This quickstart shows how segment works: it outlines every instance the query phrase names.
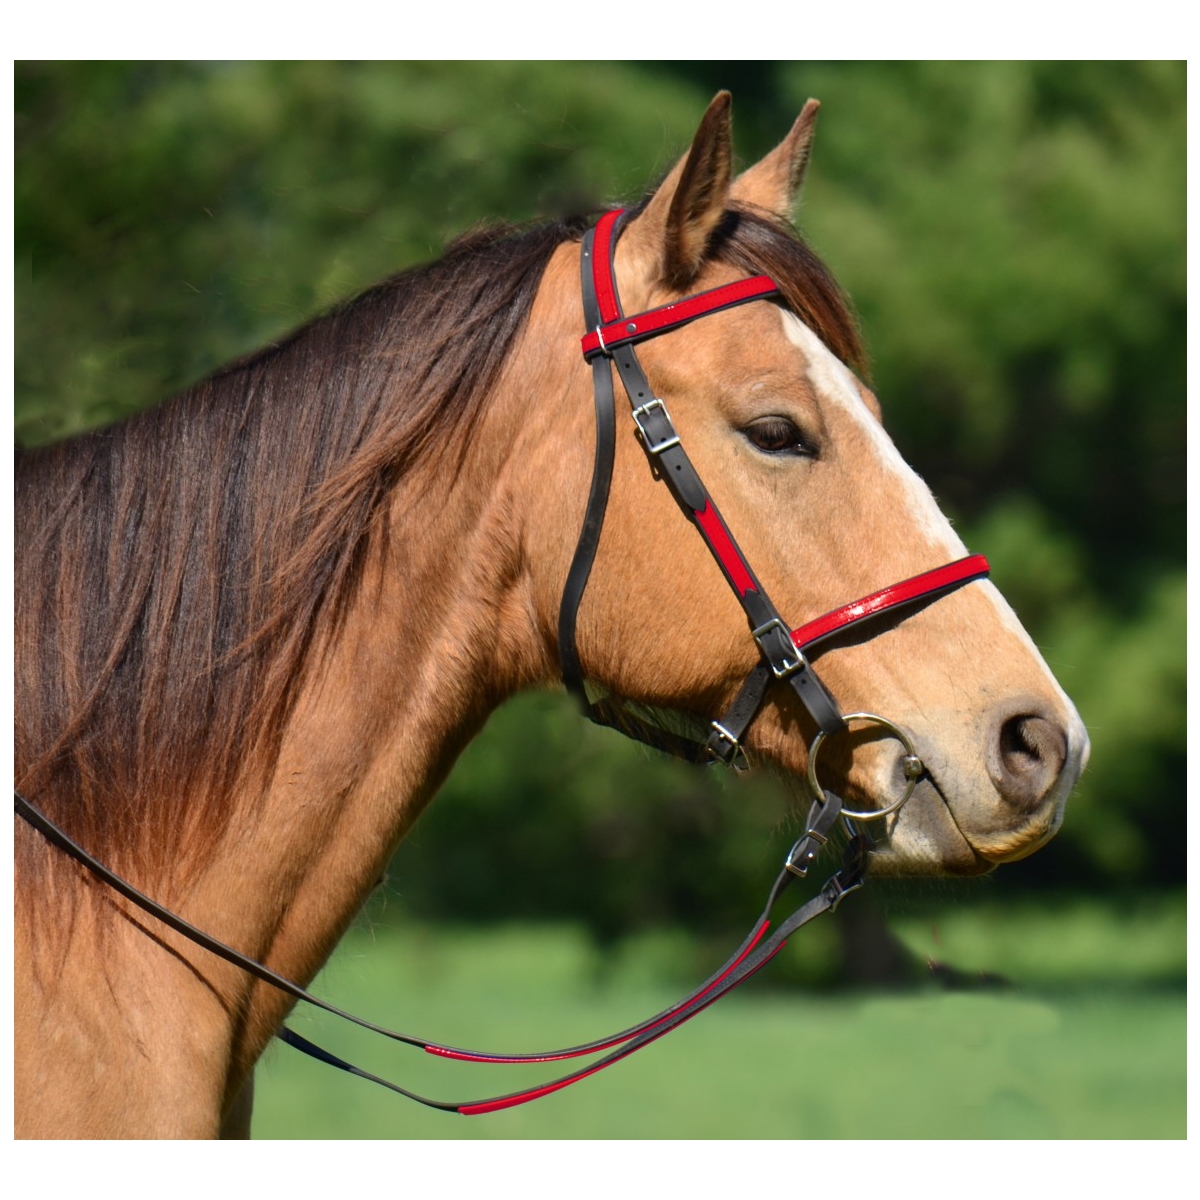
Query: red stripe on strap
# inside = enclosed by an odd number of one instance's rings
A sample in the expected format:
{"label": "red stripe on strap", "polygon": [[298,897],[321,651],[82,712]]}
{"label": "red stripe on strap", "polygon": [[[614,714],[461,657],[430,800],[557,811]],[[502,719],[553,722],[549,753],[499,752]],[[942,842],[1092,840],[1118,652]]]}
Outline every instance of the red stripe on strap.
{"label": "red stripe on strap", "polygon": [[[712,1004],[720,996],[714,996],[671,1026],[635,1048],[620,1053],[609,1060],[595,1065],[576,1074],[541,1087],[488,1101],[462,1105],[456,1110],[463,1115],[481,1115],[520,1105],[560,1090],[597,1072],[651,1043],[693,1018]],[[755,975],[773,959],[787,944],[786,939],[776,947],[740,981],[739,985]]]}
{"label": "red stripe on strap", "polygon": [[619,320],[620,312],[612,269],[611,248],[614,227],[621,214],[621,210],[605,213],[597,224],[593,241],[593,278],[597,301],[602,323],[607,324]]}
{"label": "red stripe on strap", "polygon": [[[642,340],[667,331],[704,315],[777,293],[778,288],[768,276],[762,275],[737,281],[630,317],[608,317],[599,332],[593,330],[583,337],[581,344],[585,357],[601,350]],[[597,276],[597,291],[599,296],[599,280]]]}
{"label": "red stripe on strap", "polygon": [[830,612],[793,631],[791,635],[794,645],[802,651],[813,642],[859,621],[896,607],[987,575],[991,569],[985,556],[973,555],[893,585]]}
{"label": "red stripe on strap", "polygon": [[552,1093],[601,1070],[606,1064],[601,1064],[567,1079],[535,1089],[508,1097],[475,1104],[466,1104],[459,1107],[458,1112],[463,1115],[481,1115],[520,1105]]}
{"label": "red stripe on strap", "polygon": [[642,1026],[638,1026],[625,1035],[556,1054],[542,1055],[490,1055],[461,1051],[431,1043],[424,1046],[426,1052],[446,1058],[479,1063],[512,1064],[558,1061],[600,1052],[618,1045],[667,1021],[682,1007],[700,999],[722,983],[745,959],[756,947],[769,927],[770,921],[763,921],[744,950],[714,979],[705,987],[657,1020]]}
{"label": "red stripe on strap", "polygon": [[734,588],[743,596],[752,591],[758,591],[749,568],[713,506],[711,499],[707,499],[703,510],[694,512],[694,516],[712,551],[726,572]]}

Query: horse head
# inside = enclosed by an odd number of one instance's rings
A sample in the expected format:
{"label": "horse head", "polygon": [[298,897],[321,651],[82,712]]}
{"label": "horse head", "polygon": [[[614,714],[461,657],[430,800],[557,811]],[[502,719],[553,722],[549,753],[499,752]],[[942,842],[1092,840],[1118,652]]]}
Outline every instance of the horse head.
{"label": "horse head", "polygon": [[[791,627],[968,554],[928,488],[902,457],[884,428],[882,405],[863,380],[855,327],[830,276],[790,230],[789,217],[808,162],[818,105],[810,100],[785,140],[758,164],[733,176],[729,96],[714,99],[689,150],[648,200],[626,220],[611,258],[624,313],[657,313],[760,271],[778,286],[777,294],[710,313],[637,346],[644,374],[761,588]],[[853,722],[821,755],[820,780],[858,809],[880,810],[903,792],[909,749],[924,767],[906,804],[887,818],[889,837],[879,870],[973,874],[1031,853],[1053,836],[1089,750],[1080,718],[996,586],[980,577],[933,602],[930,598],[833,636],[812,654],[814,667],[843,712],[878,714],[908,733],[908,746],[876,722]],[[663,485],[664,466],[636,422],[618,422],[611,494],[576,632],[581,669],[592,690],[671,720],[725,711],[760,655],[719,550],[681,520],[679,495]],[[792,775],[804,776],[818,726],[793,689],[775,685],[742,741],[747,750]],[[580,500],[545,515],[546,561],[555,564],[541,591],[546,622],[563,588],[564,554],[582,520],[583,476],[570,486]],[[590,379],[580,368],[565,403],[589,412]],[[558,274],[578,277],[578,252],[572,248]]]}

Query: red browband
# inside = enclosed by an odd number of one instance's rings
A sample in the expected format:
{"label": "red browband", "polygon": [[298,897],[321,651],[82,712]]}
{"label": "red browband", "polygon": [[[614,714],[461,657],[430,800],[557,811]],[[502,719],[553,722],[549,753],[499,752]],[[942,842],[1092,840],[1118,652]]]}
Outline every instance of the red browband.
{"label": "red browband", "polygon": [[594,289],[601,320],[600,328],[587,332],[581,342],[584,358],[590,359],[617,346],[634,343],[677,327],[706,314],[777,293],[778,287],[769,277],[762,275],[740,280],[633,316],[623,316],[620,309],[612,267],[612,240],[621,212],[611,211],[603,215],[595,228],[592,264]]}
{"label": "red browband", "polygon": [[619,346],[638,342],[682,325],[716,310],[731,307],[778,293],[777,285],[767,276],[759,275],[721,286],[631,317],[615,319],[588,333],[581,340],[584,357],[588,359]]}

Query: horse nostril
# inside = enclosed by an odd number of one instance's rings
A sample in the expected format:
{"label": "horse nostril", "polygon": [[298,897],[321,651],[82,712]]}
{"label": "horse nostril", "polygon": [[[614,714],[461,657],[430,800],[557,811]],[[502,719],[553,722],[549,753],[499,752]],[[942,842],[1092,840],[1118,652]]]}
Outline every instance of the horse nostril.
{"label": "horse nostril", "polygon": [[1007,802],[1023,810],[1031,810],[1037,807],[1054,786],[1067,761],[1067,735],[1058,723],[1035,714],[1023,713],[1011,717],[1001,723],[998,734],[995,767],[992,773],[999,791]]}

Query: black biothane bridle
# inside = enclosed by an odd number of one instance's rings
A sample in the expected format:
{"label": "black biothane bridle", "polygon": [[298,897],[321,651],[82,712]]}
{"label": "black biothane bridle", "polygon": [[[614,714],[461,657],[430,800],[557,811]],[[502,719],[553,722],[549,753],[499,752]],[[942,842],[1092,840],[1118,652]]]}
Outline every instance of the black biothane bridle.
{"label": "black biothane bridle", "polygon": [[[588,332],[582,340],[583,355],[593,368],[597,436],[593,476],[582,530],[560,607],[559,648],[565,683],[588,717],[688,761],[745,765],[741,741],[773,684],[791,688],[817,727],[808,755],[807,779],[812,799],[803,834],[792,847],[748,936],[722,966],[687,996],[662,1012],[615,1034],[580,1045],[549,1051],[501,1054],[464,1050],[383,1027],[337,1008],[172,913],[104,866],[17,792],[15,813],[110,888],[190,941],[288,995],[390,1039],[443,1058],[491,1064],[548,1063],[595,1055],[601,1056],[546,1084],[475,1102],[444,1102],[426,1098],[337,1057],[283,1025],[279,1039],[323,1062],[379,1084],[428,1107],[472,1116],[514,1107],[553,1093],[625,1058],[686,1022],[756,973],[782,950],[789,936],[861,886],[874,842],[858,825],[897,812],[925,770],[905,730],[872,713],[843,714],[806,656],[851,626],[936,599],[989,573],[985,557],[970,556],[894,585],[789,630],[752,571],[683,448],[664,401],[653,392],[637,360],[634,345],[712,313],[780,293],[767,275],[743,279],[631,317],[621,313],[612,259],[624,212],[607,212],[582,241],[583,308]],[[576,620],[603,526],[615,450],[614,364],[630,401],[641,442],[653,468],[703,538],[742,607],[761,656],[726,713],[697,738],[664,727],[659,714],[610,696],[589,699],[576,644]],[[817,756],[823,741],[846,730],[853,721],[876,726],[903,745],[904,792],[898,800],[877,809],[853,812],[817,781]],[[793,879],[805,876],[841,819],[849,835],[840,867],[813,896],[771,930],[771,910]]]}

